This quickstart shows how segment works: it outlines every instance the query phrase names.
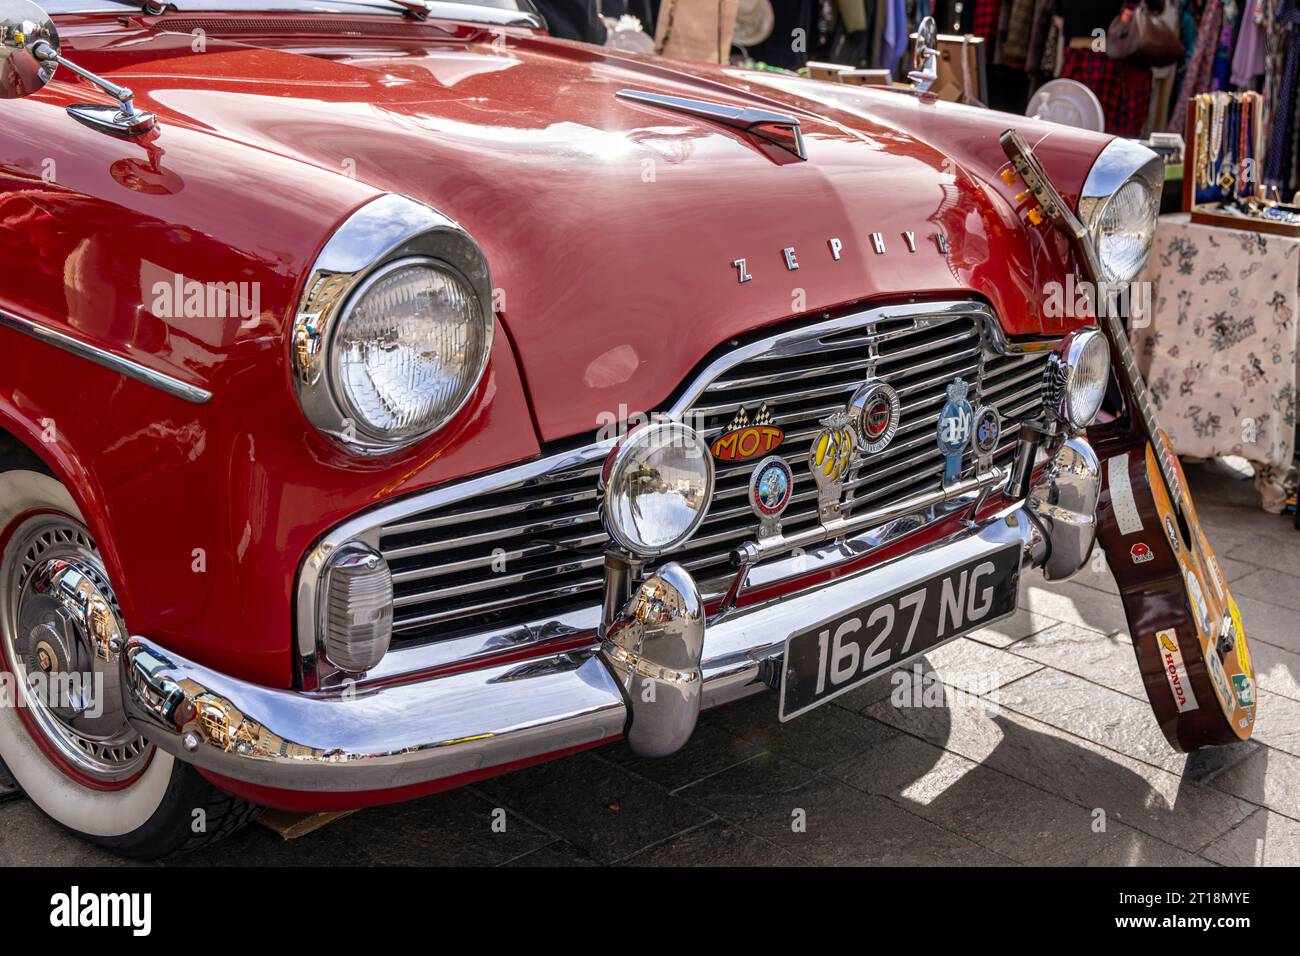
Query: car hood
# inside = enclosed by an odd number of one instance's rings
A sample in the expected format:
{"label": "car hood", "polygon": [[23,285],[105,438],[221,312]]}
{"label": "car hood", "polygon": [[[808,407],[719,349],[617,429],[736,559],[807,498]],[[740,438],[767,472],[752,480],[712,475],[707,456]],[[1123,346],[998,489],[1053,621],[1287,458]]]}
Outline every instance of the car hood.
{"label": "car hood", "polygon": [[[213,20],[199,41],[186,21],[161,17],[154,29],[102,38],[91,32],[72,36],[66,51],[134,89],[139,104],[157,113],[163,138],[175,123],[426,202],[460,222],[482,244],[492,269],[497,308],[516,353],[543,442],[593,431],[606,416],[660,407],[719,343],[785,319],[898,297],[979,297],[992,304],[1011,334],[1060,333],[1069,321],[1040,315],[1041,291],[1067,261],[1062,241],[1018,220],[1009,188],[998,179],[998,133],[1013,122],[1042,147],[1044,158],[1067,192],[1075,192],[1106,139],[894,92],[827,94],[823,84],[609,55],[602,50],[527,35],[495,36],[459,27],[402,30],[392,17],[376,36],[263,35],[244,27],[235,39]],[[705,119],[619,98],[623,88],[782,111],[799,117],[808,155],[806,162]],[[250,229],[257,229],[259,199],[282,185],[250,179],[245,185]]]}

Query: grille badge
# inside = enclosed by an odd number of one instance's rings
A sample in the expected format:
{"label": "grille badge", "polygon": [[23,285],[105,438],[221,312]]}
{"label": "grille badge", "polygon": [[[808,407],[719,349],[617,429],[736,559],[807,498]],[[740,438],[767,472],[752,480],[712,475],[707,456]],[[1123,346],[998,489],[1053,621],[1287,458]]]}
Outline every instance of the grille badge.
{"label": "grille badge", "polygon": [[901,405],[897,392],[889,385],[881,381],[872,380],[859,387],[850,400],[848,406],[848,413],[858,433],[861,453],[874,454],[883,450],[889,445],[899,428]]}
{"label": "grille badge", "polygon": [[790,504],[793,492],[794,478],[791,468],[781,456],[773,455],[762,460],[755,468],[751,476],[749,487],[749,500],[751,508],[760,521],[759,538],[768,538],[780,534],[780,518]]}
{"label": "grille badge", "polygon": [[823,522],[839,515],[844,480],[853,458],[858,439],[855,428],[847,412],[840,410],[820,421],[823,428],[814,438],[809,453],[809,467],[818,489],[819,510]]}
{"label": "grille badge", "polygon": [[967,396],[971,385],[958,376],[947,388],[947,401],[941,412],[937,426],[937,444],[945,460],[944,483],[948,484],[957,481],[960,475],[963,453],[970,441],[973,410]]}
{"label": "grille badge", "polygon": [[710,446],[711,453],[715,459],[726,462],[742,462],[770,454],[784,442],[784,431],[774,424],[772,416],[766,405],[762,405],[751,421],[746,409],[742,406],[726,429]]}

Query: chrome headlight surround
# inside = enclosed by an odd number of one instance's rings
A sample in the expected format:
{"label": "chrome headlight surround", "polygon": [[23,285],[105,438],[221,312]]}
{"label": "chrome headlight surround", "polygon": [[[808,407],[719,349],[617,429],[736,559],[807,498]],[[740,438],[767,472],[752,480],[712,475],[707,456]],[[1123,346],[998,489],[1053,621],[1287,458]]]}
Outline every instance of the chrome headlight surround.
{"label": "chrome headlight surround", "polygon": [[[492,284],[486,259],[478,245],[457,223],[431,208],[405,196],[386,194],[361,207],[338,228],[314,262],[300,299],[290,339],[290,365],[299,402],[311,424],[355,453],[373,455],[391,453],[425,438],[449,422],[471,398],[486,369],[492,346],[495,321],[492,305]],[[471,366],[470,384],[455,403],[414,433],[384,434],[351,414],[336,373],[334,346],[340,327],[378,274],[405,260],[418,261],[468,287],[477,301],[482,330],[479,348],[465,359]]]}
{"label": "chrome headlight surround", "polygon": [[[1090,232],[1104,280],[1108,282],[1128,282],[1140,273],[1153,248],[1164,178],[1164,161],[1154,152],[1130,140],[1114,139],[1101,152],[1090,171],[1081,190],[1078,206],[1079,216]],[[1133,233],[1127,240],[1139,243],[1138,251],[1130,254],[1128,263],[1116,262],[1108,255],[1108,247],[1118,241],[1112,238],[1126,229]],[[1146,208],[1128,208],[1136,202],[1140,206],[1144,194]]]}
{"label": "chrome headlight surround", "polygon": [[[612,542],[626,553],[640,559],[653,559],[680,547],[694,535],[706,517],[714,492],[715,470],[708,446],[695,430],[679,422],[649,424],[624,438],[610,453],[603,468],[600,483],[602,521]],[[663,455],[659,463],[665,471],[671,468],[695,474],[689,476],[698,486],[692,495],[694,503],[684,502],[690,513],[673,532],[650,541],[638,519],[645,514],[636,500],[640,492],[634,486],[637,475],[648,479],[655,455]],[[665,513],[683,502],[671,499],[681,498],[680,489],[671,489],[669,493],[657,495]]]}
{"label": "chrome headlight surround", "polygon": [[1093,421],[1103,401],[1110,374],[1110,360],[1109,343],[1099,328],[1082,329],[1071,333],[1062,344],[1059,351],[1051,356],[1045,372],[1044,389],[1044,406],[1051,415],[1074,430],[1084,429]]}

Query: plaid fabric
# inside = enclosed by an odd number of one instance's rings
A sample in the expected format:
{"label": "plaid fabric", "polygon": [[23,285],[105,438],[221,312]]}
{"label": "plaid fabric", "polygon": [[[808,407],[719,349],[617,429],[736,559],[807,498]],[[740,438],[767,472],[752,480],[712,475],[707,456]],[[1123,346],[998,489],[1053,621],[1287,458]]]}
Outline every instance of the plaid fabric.
{"label": "plaid fabric", "polygon": [[1104,112],[1107,133],[1126,138],[1141,137],[1148,116],[1151,92],[1151,72],[1149,68],[1110,59],[1105,54],[1082,49],[1068,48],[1065,52],[1061,73],[1062,77],[1076,80],[1088,87],[1096,94]]}
{"label": "plaid fabric", "polygon": [[1002,0],[976,0],[974,11],[971,33],[976,36],[984,38],[990,53],[997,36],[999,24]]}

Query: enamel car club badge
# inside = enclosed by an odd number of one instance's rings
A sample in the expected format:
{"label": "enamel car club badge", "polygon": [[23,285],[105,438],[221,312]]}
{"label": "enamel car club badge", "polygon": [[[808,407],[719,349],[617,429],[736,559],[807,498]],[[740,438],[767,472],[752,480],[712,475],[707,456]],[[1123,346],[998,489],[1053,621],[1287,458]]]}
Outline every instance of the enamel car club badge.
{"label": "enamel car club badge", "polygon": [[974,409],[972,423],[972,442],[977,458],[979,472],[986,472],[991,466],[1002,432],[1000,414],[995,407],[982,405]]}
{"label": "enamel car club badge", "polygon": [[848,411],[861,443],[860,448],[863,453],[873,454],[883,450],[891,442],[899,427],[901,404],[897,392],[885,382],[873,381],[865,384],[858,389],[849,402]]}
{"label": "enamel car club badge", "polygon": [[751,508],[759,520],[759,538],[776,536],[780,530],[780,517],[788,507],[792,497],[794,478],[791,468],[780,456],[772,455],[760,461],[751,475],[749,487],[749,500]]}
{"label": "enamel car club badge", "polygon": [[745,408],[741,407],[726,430],[709,446],[713,457],[721,461],[730,462],[747,461],[773,452],[784,440],[784,431],[774,424],[767,406],[763,404],[751,421]]}
{"label": "enamel car club badge", "polygon": [[857,443],[857,437],[849,415],[844,411],[838,411],[821,421],[823,428],[815,437],[809,452],[809,466],[818,489],[819,511],[823,520],[837,516],[844,479],[849,469]]}
{"label": "enamel car club badge", "polygon": [[941,411],[937,427],[937,440],[938,446],[945,459],[944,484],[956,483],[960,474],[963,453],[971,438],[973,410],[967,397],[970,385],[959,377],[947,387],[948,400]]}

